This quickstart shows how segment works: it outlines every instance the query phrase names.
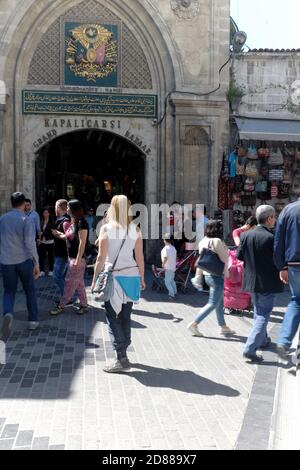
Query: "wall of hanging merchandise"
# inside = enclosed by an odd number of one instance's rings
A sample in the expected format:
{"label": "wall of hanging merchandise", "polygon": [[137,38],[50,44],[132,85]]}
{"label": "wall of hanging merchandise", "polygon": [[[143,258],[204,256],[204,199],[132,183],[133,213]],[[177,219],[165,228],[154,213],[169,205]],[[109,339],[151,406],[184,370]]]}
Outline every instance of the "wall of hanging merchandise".
{"label": "wall of hanging merchandise", "polygon": [[300,148],[299,143],[248,142],[244,141],[239,143],[228,155],[224,154],[223,159],[222,171],[219,180],[219,210],[233,210],[233,228],[241,226],[248,217],[254,214],[257,207],[262,204],[270,204],[275,208],[278,215],[288,203],[296,201],[300,194]]}

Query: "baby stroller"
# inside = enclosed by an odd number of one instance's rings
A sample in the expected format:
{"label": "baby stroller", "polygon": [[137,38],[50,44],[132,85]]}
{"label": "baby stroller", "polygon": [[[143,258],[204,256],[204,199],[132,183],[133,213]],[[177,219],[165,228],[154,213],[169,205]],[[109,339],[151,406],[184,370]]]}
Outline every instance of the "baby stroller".
{"label": "baby stroller", "polygon": [[229,250],[229,278],[225,279],[224,296],[224,305],[225,309],[229,309],[227,313],[232,314],[236,314],[246,310],[251,311],[251,298],[250,294],[245,292],[242,290],[243,274],[244,267],[242,262],[237,259],[237,253],[236,249]]}
{"label": "baby stroller", "polygon": [[[175,280],[178,289],[184,293],[186,293],[188,289],[191,276],[195,266],[195,262],[198,256],[198,252],[195,250],[186,250],[183,252],[181,252],[181,257],[177,261],[176,265]],[[164,292],[166,289],[164,281],[164,276],[165,270],[154,265],[152,265],[152,271],[154,278],[152,284],[152,290],[160,292]],[[186,244],[186,248],[190,248],[189,244]]]}

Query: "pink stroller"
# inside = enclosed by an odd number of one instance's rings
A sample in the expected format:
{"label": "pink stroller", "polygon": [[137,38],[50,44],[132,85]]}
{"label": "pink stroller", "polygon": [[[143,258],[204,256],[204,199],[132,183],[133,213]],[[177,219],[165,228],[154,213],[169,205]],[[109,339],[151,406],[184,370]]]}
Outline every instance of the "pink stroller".
{"label": "pink stroller", "polygon": [[245,292],[242,290],[243,274],[244,267],[242,262],[237,259],[237,250],[229,250],[229,278],[225,279],[224,300],[224,307],[229,310],[229,313],[238,313],[245,310],[251,311],[251,298],[250,294]]}

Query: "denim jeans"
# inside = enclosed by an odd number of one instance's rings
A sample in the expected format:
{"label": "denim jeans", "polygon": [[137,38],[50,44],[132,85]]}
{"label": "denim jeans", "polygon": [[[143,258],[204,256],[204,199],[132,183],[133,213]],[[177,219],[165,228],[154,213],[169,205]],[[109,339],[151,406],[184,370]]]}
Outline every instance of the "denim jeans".
{"label": "denim jeans", "polygon": [[2,271],[4,292],[3,299],[3,314],[9,313],[13,314],[16,293],[17,291],[18,279],[20,279],[26,295],[28,315],[28,321],[38,321],[38,310],[36,296],[34,275],[33,272],[34,265],[32,260],[29,259],[21,264],[11,265],[1,265]]}
{"label": "denim jeans", "polygon": [[300,266],[296,266],[292,267],[289,267],[288,271],[289,273],[289,284],[291,292],[292,297],[285,314],[281,328],[280,334],[278,340],[278,344],[282,344],[289,348],[291,345],[299,327],[300,321]]}
{"label": "denim jeans", "polygon": [[53,278],[59,288],[62,297],[64,293],[65,279],[68,267],[68,258],[55,257],[53,274]]}
{"label": "denim jeans", "polygon": [[224,279],[220,277],[211,275],[205,275],[205,281],[209,288],[209,298],[208,302],[200,312],[196,318],[194,322],[198,324],[204,320],[212,311],[216,310],[217,320],[220,327],[227,325],[224,318]]}
{"label": "denim jeans", "polygon": [[177,293],[177,287],[174,279],[175,277],[175,272],[170,270],[166,270],[165,273],[165,285],[168,291],[170,297],[175,297],[175,296]]}
{"label": "denim jeans", "polygon": [[252,295],[252,299],[254,306],[254,322],[252,330],[247,340],[246,345],[244,351],[245,354],[250,354],[254,355],[258,349],[266,344],[268,339],[267,328],[270,316],[272,312],[276,298],[276,294],[272,294],[266,293],[264,294],[256,293]]}
{"label": "denim jeans", "polygon": [[133,305],[132,301],[123,305],[122,310],[118,316],[109,302],[105,302],[106,315],[108,322],[110,338],[114,348],[117,354],[117,358],[120,359],[126,357],[126,353],[127,349],[131,343],[131,314]]}

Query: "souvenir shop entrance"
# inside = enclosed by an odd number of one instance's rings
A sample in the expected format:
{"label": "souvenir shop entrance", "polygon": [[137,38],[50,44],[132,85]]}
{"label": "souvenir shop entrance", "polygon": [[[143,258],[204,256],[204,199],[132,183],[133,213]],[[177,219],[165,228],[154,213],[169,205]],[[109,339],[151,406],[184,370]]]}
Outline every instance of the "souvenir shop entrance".
{"label": "souvenir shop entrance", "polygon": [[95,130],[89,131],[82,131],[72,132],[57,138],[41,149],[36,160],[36,206],[39,211],[45,206],[54,206],[56,200],[60,198],[72,199],[76,198],[82,201],[85,209],[91,208],[96,209],[100,203],[109,203],[114,194],[126,194],[133,203],[145,203],[144,189],[145,185],[145,165],[143,153],[135,146],[125,139],[112,133]]}
{"label": "souvenir shop entrance", "polygon": [[286,205],[297,200],[300,196],[300,150],[298,142],[243,140],[224,156],[223,165],[219,183],[219,207],[226,215],[228,222],[228,235],[232,234],[232,230],[243,225],[250,215],[254,215],[257,207],[263,204],[271,205],[275,208],[277,217]]}

